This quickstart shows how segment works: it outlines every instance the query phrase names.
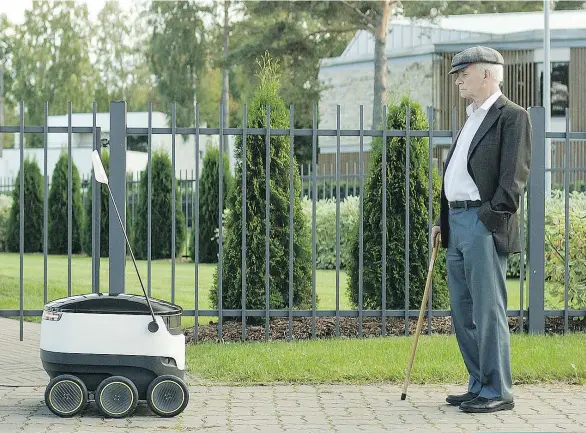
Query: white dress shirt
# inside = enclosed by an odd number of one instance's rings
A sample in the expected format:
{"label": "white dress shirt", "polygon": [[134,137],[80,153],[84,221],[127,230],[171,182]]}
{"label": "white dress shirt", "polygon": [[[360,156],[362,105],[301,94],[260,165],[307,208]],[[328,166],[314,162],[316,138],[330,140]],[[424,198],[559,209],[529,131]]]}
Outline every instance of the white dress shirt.
{"label": "white dress shirt", "polygon": [[480,200],[479,190],[467,170],[468,158],[468,153],[471,143],[481,124],[485,118],[488,111],[500,96],[502,92],[498,90],[490,96],[478,109],[474,110],[473,103],[467,106],[466,110],[468,117],[459,135],[454,152],[446,169],[445,180],[445,193],[448,201]]}

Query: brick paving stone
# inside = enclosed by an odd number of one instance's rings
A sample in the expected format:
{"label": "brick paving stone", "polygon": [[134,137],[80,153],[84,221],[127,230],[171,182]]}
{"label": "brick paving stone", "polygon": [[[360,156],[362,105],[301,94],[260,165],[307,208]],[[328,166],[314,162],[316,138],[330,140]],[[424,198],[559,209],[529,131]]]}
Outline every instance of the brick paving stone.
{"label": "brick paving stone", "polygon": [[53,433],[75,433],[79,431],[80,427],[81,426],[73,426],[58,424],[51,424],[53,425],[49,426],[48,432]]}
{"label": "brick paving stone", "polygon": [[[100,428],[99,433],[133,433],[133,430],[122,428],[109,427],[107,428],[101,429]],[[96,431],[89,427],[82,427],[75,433],[92,433]]]}
{"label": "brick paving stone", "polygon": [[584,427],[582,425],[582,427],[574,423],[558,423],[560,424],[556,424],[555,429],[559,430],[572,432],[579,431],[584,431]]}
{"label": "brick paving stone", "polygon": [[120,420],[103,418],[93,402],[77,417],[65,419],[54,416],[44,404],[44,391],[49,378],[42,369],[39,357],[39,324],[25,322],[24,342],[19,341],[19,321],[0,318],[0,433],[153,433],[158,432],[255,433],[396,432],[561,432],[586,433],[586,386],[572,386],[563,384],[514,386],[516,406],[514,410],[489,414],[467,414],[445,403],[445,395],[463,391],[463,384],[410,386],[407,400],[400,401],[401,385],[276,385],[257,387],[252,386],[240,387],[202,385],[189,378],[190,402],[183,414],[174,418],[161,418],[152,413],[145,402],[141,402],[132,417]]}
{"label": "brick paving stone", "polygon": [[2,416],[2,423],[11,424],[23,424],[27,421],[28,417],[28,413],[27,415],[19,414],[9,414]]}
{"label": "brick paving stone", "polygon": [[21,431],[21,428],[22,424],[17,424],[5,423],[3,422],[0,424],[2,433],[12,433]]}

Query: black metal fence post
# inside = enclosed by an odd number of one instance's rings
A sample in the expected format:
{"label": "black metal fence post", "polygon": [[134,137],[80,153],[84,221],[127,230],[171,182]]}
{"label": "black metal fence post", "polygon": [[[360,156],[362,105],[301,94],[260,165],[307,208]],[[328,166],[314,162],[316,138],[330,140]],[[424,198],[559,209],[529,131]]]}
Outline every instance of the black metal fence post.
{"label": "black metal fence post", "polygon": [[[122,101],[110,102],[110,143],[109,184],[123,223],[126,224],[126,123],[126,102]],[[125,293],[125,278],[126,250],[125,237],[117,217],[114,206],[109,206],[109,293]]]}
{"label": "black metal fence post", "polygon": [[529,111],[532,128],[532,151],[531,168],[528,187],[529,193],[528,202],[529,246],[528,263],[530,272],[529,279],[529,306],[528,321],[529,333],[544,333],[544,265],[545,243],[545,115],[545,109],[541,107],[530,107]]}

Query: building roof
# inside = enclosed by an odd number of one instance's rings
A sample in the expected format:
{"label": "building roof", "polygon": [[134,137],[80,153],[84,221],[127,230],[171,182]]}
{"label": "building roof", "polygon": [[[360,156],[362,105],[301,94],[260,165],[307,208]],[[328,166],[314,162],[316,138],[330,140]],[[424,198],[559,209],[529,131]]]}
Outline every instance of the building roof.
{"label": "building roof", "polygon": [[[445,51],[454,46],[485,43],[503,48],[508,44],[523,44],[523,42],[534,42],[543,38],[544,18],[543,12],[520,12],[514,13],[456,15],[436,18],[432,21],[421,19],[413,20],[405,17],[393,18],[389,26],[389,34],[387,38],[387,58],[402,57]],[[571,11],[551,11],[550,16],[550,37],[552,45],[575,46],[586,46],[586,10],[575,10]],[[374,38],[370,32],[361,30],[357,32],[342,54],[337,58],[322,59],[321,65],[325,66],[371,60],[374,55]]]}
{"label": "building roof", "polygon": [[[495,34],[509,34],[533,30],[543,30],[544,26],[544,13],[540,11],[536,12],[528,12],[485,14],[456,15],[445,17],[438,18],[438,26],[443,29],[486,33]],[[569,11],[551,11],[549,23],[551,30],[555,30],[586,29],[586,10],[571,10]],[[494,21],[498,18],[498,22]]]}

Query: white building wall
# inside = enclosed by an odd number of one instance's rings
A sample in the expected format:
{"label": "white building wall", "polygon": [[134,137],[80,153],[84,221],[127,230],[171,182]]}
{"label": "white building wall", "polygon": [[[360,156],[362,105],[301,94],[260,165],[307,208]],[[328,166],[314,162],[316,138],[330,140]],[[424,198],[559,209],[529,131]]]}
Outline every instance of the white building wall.
{"label": "white building wall", "polygon": [[[175,165],[177,178],[195,175],[196,158],[195,135],[184,136],[177,134],[175,138]],[[80,172],[80,176],[91,176],[91,153],[93,146],[93,133],[73,133],[71,137],[72,151],[72,159]],[[0,162],[0,178],[12,178],[17,175],[20,165],[20,134],[16,133],[14,137],[14,149],[4,149]],[[51,176],[55,165],[62,151],[67,152],[68,144],[68,133],[49,133],[47,137],[48,149],[48,156],[47,160],[49,177]],[[127,173],[136,173],[146,169],[148,156],[146,152],[127,151]],[[164,150],[172,158],[172,134],[153,134],[151,138],[151,147],[153,152]],[[129,112],[126,119],[128,128],[148,128],[148,112]],[[200,135],[199,156],[199,166],[201,171],[204,153],[208,146],[218,146],[219,136],[212,136]],[[93,127],[93,113],[73,113],[71,121],[72,127]],[[101,128],[101,138],[110,138],[110,113],[96,113],[96,126]],[[44,150],[26,148],[26,139],[28,134],[25,134],[25,158],[29,156],[36,159],[42,171],[44,163]],[[152,128],[166,128],[170,126],[165,114],[161,112],[152,112]],[[48,121],[49,127],[67,127],[69,122],[67,114],[58,116],[49,116]],[[235,166],[231,158],[231,170]]]}
{"label": "white building wall", "polygon": [[[360,129],[360,105],[363,105],[364,129],[372,129],[374,89],[374,64],[370,62],[357,63],[322,67],[319,78],[327,88],[322,93],[319,106],[319,129],[336,129],[337,104],[340,106],[341,129]],[[419,102],[425,110],[432,105],[432,55],[422,55],[422,56],[388,59],[388,83],[389,101],[398,100],[405,95],[409,95],[415,100]],[[336,137],[319,137],[319,147],[321,153],[336,153]],[[359,150],[359,137],[342,137],[340,141],[343,151],[352,152]],[[370,137],[364,137],[365,151],[369,150]]]}
{"label": "white building wall", "polygon": [[[0,178],[14,179],[18,174],[20,167],[20,149],[4,149],[2,157],[0,160]],[[81,177],[87,177],[91,176],[92,162],[91,158],[92,147],[72,147],[71,157],[73,162],[76,166]],[[142,152],[127,151],[127,172],[129,173],[146,169],[147,159],[147,154]],[[62,151],[67,153],[67,147],[61,148],[54,147],[47,150],[47,170],[49,178],[51,178],[56,164],[60,157]],[[41,172],[44,176],[44,149],[40,148],[24,148],[24,160],[28,158],[36,161],[40,168]]]}

